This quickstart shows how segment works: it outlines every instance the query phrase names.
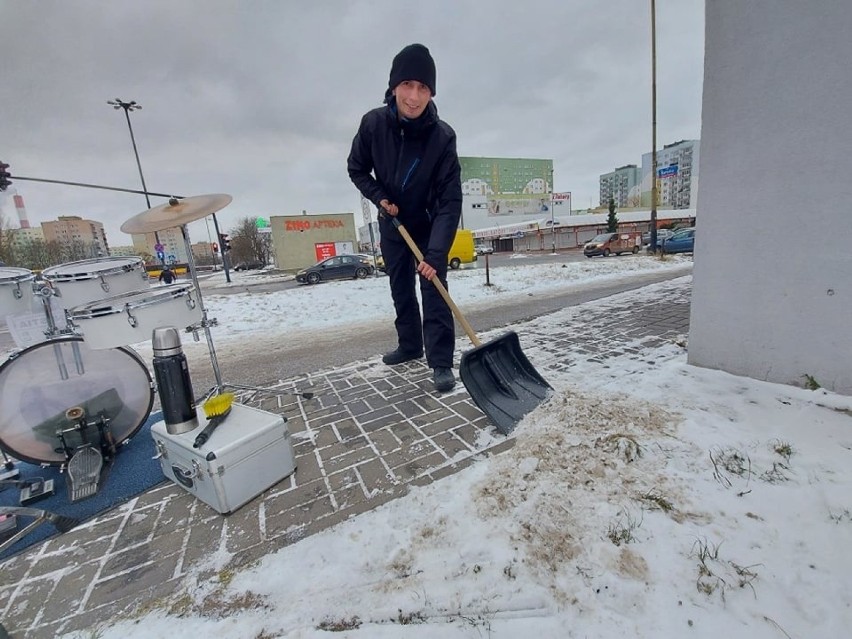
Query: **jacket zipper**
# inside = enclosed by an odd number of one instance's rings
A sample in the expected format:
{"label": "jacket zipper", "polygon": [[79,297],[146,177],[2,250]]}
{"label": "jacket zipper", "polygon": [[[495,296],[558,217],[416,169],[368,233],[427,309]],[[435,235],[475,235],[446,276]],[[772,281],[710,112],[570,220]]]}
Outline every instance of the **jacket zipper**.
{"label": "jacket zipper", "polygon": [[399,174],[404,150],[405,142],[405,136],[404,129],[400,128],[401,144],[399,149],[395,172],[394,181],[394,185],[399,184]]}
{"label": "jacket zipper", "polygon": [[404,178],[401,186],[401,190],[404,191],[406,185],[411,175],[418,164],[419,164],[420,158],[415,158],[415,159],[411,166],[406,174],[405,178]]}

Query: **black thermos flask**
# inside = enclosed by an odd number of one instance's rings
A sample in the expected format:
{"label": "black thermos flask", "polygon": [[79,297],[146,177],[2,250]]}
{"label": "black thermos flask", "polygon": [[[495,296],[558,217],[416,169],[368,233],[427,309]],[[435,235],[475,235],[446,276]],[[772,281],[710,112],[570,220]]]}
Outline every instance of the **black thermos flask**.
{"label": "black thermos flask", "polygon": [[153,368],[167,432],[171,434],[179,434],[194,430],[199,424],[187,361],[182,349],[180,339],[177,329],[172,327],[154,328],[152,336]]}

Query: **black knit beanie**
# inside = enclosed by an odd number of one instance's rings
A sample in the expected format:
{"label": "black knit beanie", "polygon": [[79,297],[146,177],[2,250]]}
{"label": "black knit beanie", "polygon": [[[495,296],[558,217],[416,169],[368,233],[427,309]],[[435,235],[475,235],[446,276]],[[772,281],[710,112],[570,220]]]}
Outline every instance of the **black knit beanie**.
{"label": "black knit beanie", "polygon": [[421,44],[411,44],[404,48],[394,57],[389,79],[389,91],[394,89],[402,82],[408,80],[419,81],[430,89],[432,96],[436,96],[436,70],[434,61],[427,47]]}

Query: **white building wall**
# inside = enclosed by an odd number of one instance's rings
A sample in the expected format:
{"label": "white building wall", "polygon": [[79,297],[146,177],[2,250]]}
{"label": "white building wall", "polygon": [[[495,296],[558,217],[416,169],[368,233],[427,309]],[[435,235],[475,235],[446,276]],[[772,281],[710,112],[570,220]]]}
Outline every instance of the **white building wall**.
{"label": "white building wall", "polygon": [[849,214],[847,168],[852,145],[849,106],[852,101],[850,76],[852,5],[848,0],[824,0],[816,5],[798,0],[752,0],[745,2],[706,2],[706,41],[701,170],[688,362],[774,382],[802,384],[804,375],[810,375],[826,389],[852,395],[852,225]]}

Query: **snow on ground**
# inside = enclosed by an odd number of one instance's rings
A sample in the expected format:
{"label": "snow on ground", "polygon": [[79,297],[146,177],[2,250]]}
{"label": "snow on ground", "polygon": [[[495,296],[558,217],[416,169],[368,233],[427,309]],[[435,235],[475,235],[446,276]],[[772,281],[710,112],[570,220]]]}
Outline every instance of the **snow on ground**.
{"label": "snow on ground", "polygon": [[[298,286],[294,289],[267,293],[253,293],[246,283],[279,279],[283,276],[267,275],[253,276],[241,271],[232,275],[243,275],[239,280],[233,277],[230,285],[224,284],[224,273],[219,273],[202,283],[204,301],[210,316],[217,318],[219,326],[212,329],[214,340],[243,339],[247,333],[261,331],[269,338],[292,333],[293,329],[310,327],[325,328],[385,320],[390,324],[394,317],[387,276],[372,277],[362,280],[345,280]],[[484,268],[450,271],[448,279],[448,289],[453,299],[463,312],[500,303],[530,294],[554,293],[589,284],[620,280],[637,274],[681,268],[691,263],[691,256],[672,256],[663,261],[645,256],[638,258],[619,258],[529,265],[521,263],[489,270],[490,287],[486,285],[486,273]],[[216,289],[223,285],[233,288],[246,287],[248,292],[228,295],[217,294]]]}
{"label": "snow on ground", "polygon": [[[556,392],[515,429],[516,445],[504,454],[478,460],[466,470],[271,554],[243,573],[221,572],[221,581],[199,583],[196,572],[187,581],[183,615],[152,611],[142,619],[99,629],[101,639],[229,637],[297,638],[574,637],[802,639],[846,637],[852,618],[852,398],[762,382],[689,366],[682,345],[668,343],[638,360],[576,363],[569,374],[547,375]],[[322,286],[236,300],[211,299],[220,319],[278,311],[290,322],[327,321],[325,295],[347,305],[334,313],[354,322],[383,307],[387,283],[382,279]],[[584,264],[501,275],[499,285],[517,294],[551,280],[567,285],[583,280]],[[487,303],[495,293],[464,284],[480,272],[454,274],[451,284],[463,304]],[[531,322],[536,331],[555,332],[582,312],[579,306]],[[593,265],[599,277],[620,277],[629,260],[612,260],[616,271],[603,275],[602,260]],[[224,568],[229,557],[215,556],[211,565]],[[239,324],[245,333],[253,323],[247,319]]]}

